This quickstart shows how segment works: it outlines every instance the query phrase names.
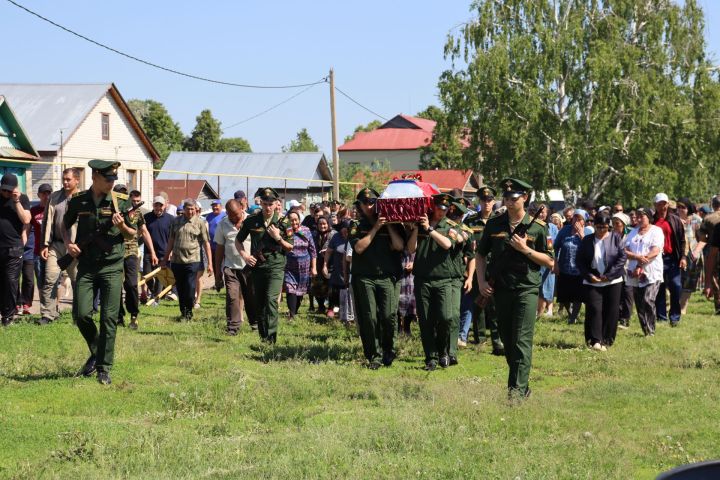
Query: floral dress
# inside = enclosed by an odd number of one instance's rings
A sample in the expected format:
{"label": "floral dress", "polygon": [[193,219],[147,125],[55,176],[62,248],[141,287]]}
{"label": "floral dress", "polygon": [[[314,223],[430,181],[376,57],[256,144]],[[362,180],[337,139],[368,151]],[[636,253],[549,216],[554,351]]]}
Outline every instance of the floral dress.
{"label": "floral dress", "polygon": [[293,235],[292,239],[293,243],[293,250],[287,253],[287,261],[285,269],[284,282],[284,288],[286,293],[297,295],[303,295],[307,293],[310,287],[311,275],[310,269],[312,259],[316,259],[316,250],[313,238],[310,231],[307,227],[301,226]]}

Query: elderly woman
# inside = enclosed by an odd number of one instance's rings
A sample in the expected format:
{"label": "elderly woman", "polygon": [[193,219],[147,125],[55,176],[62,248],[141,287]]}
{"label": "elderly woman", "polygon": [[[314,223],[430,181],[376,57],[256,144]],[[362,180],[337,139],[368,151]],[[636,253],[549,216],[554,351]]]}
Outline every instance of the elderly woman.
{"label": "elderly woman", "polygon": [[[200,249],[204,249],[206,258],[211,258],[210,245],[207,229],[204,222],[196,215],[197,205],[196,201],[192,199],[186,199],[183,203],[183,215],[175,220],[171,227],[166,252],[161,264],[164,268],[171,261],[171,269],[174,275],[179,298],[179,305],[182,318],[186,320],[192,320],[195,299],[195,291],[197,272],[202,269]],[[208,263],[207,268],[209,276],[213,276],[213,266]]]}
{"label": "elderly woman", "polygon": [[[629,320],[632,315],[634,301],[633,292],[633,287],[627,284],[627,271],[623,271],[623,286],[621,290],[618,324],[618,328],[625,329],[629,328]],[[630,230],[630,217],[621,211],[613,214],[611,218],[612,226],[612,231],[620,236],[625,241],[626,237]]]}
{"label": "elderly woman", "polygon": [[[316,254],[316,270],[322,272],[325,264],[325,253],[327,249],[330,238],[334,232],[330,227],[327,217],[323,216],[318,216],[315,221],[316,228],[313,232],[313,238]],[[317,313],[321,315],[326,315],[326,301],[328,297],[329,287],[328,281],[323,275],[317,275],[311,279],[311,294],[318,302]]]}
{"label": "elderly woman", "polygon": [[292,235],[293,249],[286,254],[287,262],[285,267],[284,282],[284,287],[289,314],[289,319],[293,320],[297,314],[303,297],[309,290],[311,278],[317,275],[316,264],[317,253],[313,237],[308,227],[302,226],[299,213],[292,209],[287,215]]}
{"label": "elderly woman", "polygon": [[552,272],[556,274],[557,294],[557,302],[566,308],[568,312],[568,324],[576,323],[583,298],[582,276],[577,264],[577,252],[584,237],[593,233],[593,230],[585,225],[588,215],[584,209],[575,209],[572,215],[570,224],[564,226],[557,234],[554,245],[556,261]]}
{"label": "elderly woman", "polygon": [[639,320],[643,331],[646,336],[653,336],[655,331],[656,315],[655,301],[660,285],[663,281],[663,263],[661,255],[664,244],[664,234],[661,228],[651,224],[653,214],[652,210],[639,208],[636,212],[637,226],[628,235],[625,241],[625,250],[629,260],[627,268],[627,283],[634,287],[634,297]]}
{"label": "elderly woman", "polygon": [[349,247],[349,232],[351,225],[351,220],[345,219],[339,223],[332,226],[337,232],[329,241],[325,254],[324,263],[322,272],[324,277],[328,279],[330,288],[329,303],[327,314],[328,318],[334,318],[336,313],[340,311],[340,291],[349,287],[343,272],[346,252]]}
{"label": "elderly woman", "polygon": [[582,275],[585,288],[585,343],[595,350],[604,351],[614,343],[617,331],[617,325],[619,313],[618,304],[620,300],[623,282],[623,273],[625,269],[626,254],[624,250],[623,237],[615,231],[610,231],[611,220],[609,215],[604,212],[596,215],[594,220],[595,230],[594,235],[588,235],[583,238],[577,254],[577,265]]}
{"label": "elderly woman", "polygon": [[[555,290],[555,275],[552,270],[546,267],[541,267],[540,272],[542,279],[542,284],[540,288],[538,299],[537,314],[538,317],[544,314],[548,316],[553,316],[553,301]],[[548,244],[553,245],[559,231],[559,229],[553,220],[548,225]],[[531,209],[529,213],[533,216],[540,207],[545,207],[537,218],[546,222],[548,209],[544,204],[540,204]],[[559,214],[556,218],[561,222]]]}

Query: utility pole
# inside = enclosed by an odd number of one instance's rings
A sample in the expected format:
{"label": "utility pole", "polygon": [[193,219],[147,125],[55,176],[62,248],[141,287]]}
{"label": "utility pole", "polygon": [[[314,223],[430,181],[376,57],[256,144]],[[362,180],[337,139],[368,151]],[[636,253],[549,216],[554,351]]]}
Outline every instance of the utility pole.
{"label": "utility pole", "polygon": [[331,127],[332,135],[332,154],[333,176],[333,196],[335,200],[339,200],[340,195],[339,190],[339,178],[340,174],[339,161],[337,149],[336,126],[335,101],[334,71],[331,67],[329,74],[330,92]]}

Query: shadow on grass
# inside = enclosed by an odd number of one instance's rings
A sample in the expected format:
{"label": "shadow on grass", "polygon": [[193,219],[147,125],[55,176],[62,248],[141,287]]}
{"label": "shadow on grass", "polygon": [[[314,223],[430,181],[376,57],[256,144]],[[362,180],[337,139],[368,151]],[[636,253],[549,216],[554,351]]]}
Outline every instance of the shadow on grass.
{"label": "shadow on grass", "polygon": [[311,363],[318,363],[331,361],[343,363],[353,361],[357,355],[355,349],[341,344],[316,344],[307,346],[295,345],[277,345],[273,346],[253,345],[249,348],[254,352],[251,356],[252,360],[260,361],[264,363],[268,363],[274,361],[303,361]]}
{"label": "shadow on grass", "polygon": [[77,372],[65,370],[66,371],[60,371],[40,373],[24,374],[12,374],[0,373],[0,376],[9,380],[21,382],[28,382],[44,380],[55,380],[78,377]]}
{"label": "shadow on grass", "polygon": [[556,340],[543,340],[535,343],[535,345],[539,347],[546,348],[562,350],[569,350],[581,348],[583,346],[575,342],[572,342],[561,339]]}

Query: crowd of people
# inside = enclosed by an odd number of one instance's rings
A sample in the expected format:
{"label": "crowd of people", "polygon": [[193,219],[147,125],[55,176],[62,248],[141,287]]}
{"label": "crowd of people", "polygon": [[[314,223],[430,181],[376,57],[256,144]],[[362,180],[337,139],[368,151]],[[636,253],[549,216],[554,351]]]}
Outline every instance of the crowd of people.
{"label": "crowd of people", "polygon": [[[458,364],[458,348],[467,347],[472,329],[476,343],[489,341],[494,355],[504,355],[509,366],[508,391],[511,396],[527,398],[535,319],[566,311],[568,324],[577,323],[584,304],[584,343],[593,350],[605,351],[615,343],[618,329],[628,328],[634,309],[644,335],[653,337],[657,321],[679,326],[691,294],[702,285],[720,313],[716,264],[720,245],[720,196],[699,208],[687,198],[670,199],[663,192],[655,195],[653,208],[626,209],[620,204],[597,207],[590,202],[553,213],[546,204],[528,201],[533,187],[517,179],[504,179],[497,189],[487,185],[477,189],[474,205],[458,190],[433,196],[433,208],[417,222],[389,223],[374,210],[379,193],[364,187],[350,206],[333,200],[309,204],[293,200],[284,205],[273,188],[260,188],[250,200],[243,190],[226,203],[212,201],[211,212],[203,217],[198,199],[186,199],[176,207],[161,191],[145,209],[141,192],[114,184],[118,163],[99,162],[93,167],[93,187],[79,193],[79,171],[70,167],[63,172],[62,189],[54,193],[47,183],[38,187],[39,203],[31,208],[14,175],[4,174],[0,188],[0,262],[5,269],[1,311],[3,327],[12,324],[17,316],[29,313],[36,283],[40,301],[39,325],[58,319],[58,287],[64,270],[74,290],[73,316],[92,353],[80,373],[87,375],[97,372],[99,381],[108,384],[116,325],[138,328],[139,305],[165,298],[178,303],[181,321],[189,321],[201,306],[204,274],[213,279],[216,290],[225,289],[226,334],[237,335],[246,323],[267,343],[277,342],[280,303],[284,293],[290,323],[298,316],[302,302],[307,302],[309,312],[356,326],[370,370],[394,364],[397,334],[411,335],[413,321],[418,323],[427,371]],[[105,219],[109,231],[86,241]],[[96,311],[102,312],[99,332],[91,318]],[[67,254],[74,261],[62,265]]]}

